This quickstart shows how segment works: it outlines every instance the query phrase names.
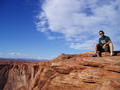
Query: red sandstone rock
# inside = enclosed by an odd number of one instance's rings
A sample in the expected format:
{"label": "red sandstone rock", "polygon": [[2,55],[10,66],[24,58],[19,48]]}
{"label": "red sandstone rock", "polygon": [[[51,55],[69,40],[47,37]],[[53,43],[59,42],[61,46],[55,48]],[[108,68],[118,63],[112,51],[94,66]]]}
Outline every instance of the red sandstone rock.
{"label": "red sandstone rock", "polygon": [[69,55],[63,54],[55,59],[50,61],[38,62],[40,63],[32,62],[19,61],[1,60],[0,63],[0,90],[120,90],[120,52],[116,52],[116,56],[110,57],[108,52],[106,52],[102,53],[102,57],[92,57],[92,56],[94,52],[87,52],[77,55]]}

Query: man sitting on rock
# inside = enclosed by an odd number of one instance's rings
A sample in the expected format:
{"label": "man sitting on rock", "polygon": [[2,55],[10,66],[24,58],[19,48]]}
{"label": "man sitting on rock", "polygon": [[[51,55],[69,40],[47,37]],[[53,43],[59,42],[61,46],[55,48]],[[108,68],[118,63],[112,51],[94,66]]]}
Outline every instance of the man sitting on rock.
{"label": "man sitting on rock", "polygon": [[101,36],[99,39],[99,44],[96,44],[95,47],[95,52],[94,57],[101,56],[101,52],[105,52],[110,51],[110,56],[113,56],[114,55],[113,50],[113,45],[109,37],[104,35],[104,32],[103,31],[99,31],[99,35]]}

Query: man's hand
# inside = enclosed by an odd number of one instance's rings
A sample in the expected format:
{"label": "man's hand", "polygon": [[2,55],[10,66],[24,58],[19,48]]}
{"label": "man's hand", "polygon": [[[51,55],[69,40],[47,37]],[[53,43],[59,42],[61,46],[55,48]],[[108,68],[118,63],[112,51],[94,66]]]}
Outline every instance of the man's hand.
{"label": "man's hand", "polygon": [[107,45],[112,42],[110,41],[106,43],[105,43],[102,48],[105,49],[106,45]]}
{"label": "man's hand", "polygon": [[105,43],[102,48],[105,49],[106,45]]}

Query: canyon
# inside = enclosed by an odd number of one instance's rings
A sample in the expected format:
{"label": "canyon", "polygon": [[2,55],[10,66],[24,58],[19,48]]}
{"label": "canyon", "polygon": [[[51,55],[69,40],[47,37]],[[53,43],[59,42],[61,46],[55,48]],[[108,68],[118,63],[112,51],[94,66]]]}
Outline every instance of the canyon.
{"label": "canyon", "polygon": [[115,51],[115,56],[109,56],[109,52],[104,52],[102,53],[102,57],[92,57],[92,56],[94,52],[86,52],[79,54],[72,54],[74,55],[66,54],[62,54],[56,58],[51,60],[45,61],[36,62],[32,61],[15,60],[11,60],[7,59],[8,60],[0,59],[0,90],[120,90],[120,51]]}

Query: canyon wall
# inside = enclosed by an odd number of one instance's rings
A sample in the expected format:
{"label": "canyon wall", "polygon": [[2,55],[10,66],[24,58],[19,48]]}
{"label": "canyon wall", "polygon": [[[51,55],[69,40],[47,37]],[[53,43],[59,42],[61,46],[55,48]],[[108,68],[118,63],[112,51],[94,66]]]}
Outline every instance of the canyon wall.
{"label": "canyon wall", "polygon": [[102,54],[102,57],[92,57],[93,53],[94,52],[86,52],[76,55],[71,55],[63,54],[54,59],[49,61],[34,62],[29,61],[5,60],[0,59],[0,90],[120,90],[120,52],[116,52],[116,56],[109,57],[109,53],[106,52]]}

